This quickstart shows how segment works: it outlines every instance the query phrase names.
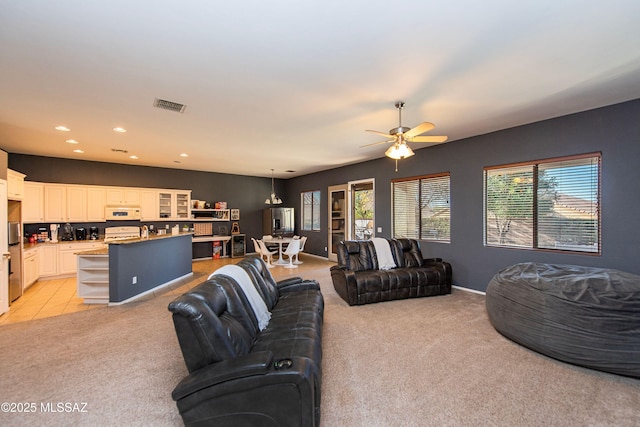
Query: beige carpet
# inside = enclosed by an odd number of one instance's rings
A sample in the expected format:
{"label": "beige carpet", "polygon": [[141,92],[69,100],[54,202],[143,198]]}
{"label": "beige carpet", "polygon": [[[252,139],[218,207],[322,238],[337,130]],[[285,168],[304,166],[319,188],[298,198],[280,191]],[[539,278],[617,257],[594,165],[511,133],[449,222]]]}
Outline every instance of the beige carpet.
{"label": "beige carpet", "polygon": [[[303,273],[307,277],[320,279],[326,301],[323,346],[322,426],[329,426],[612,426],[634,426],[640,424],[640,381],[572,366],[541,356],[505,339],[492,328],[486,316],[483,296],[455,290],[452,295],[350,307],[333,291],[328,270]],[[180,425],[181,421],[170,395],[172,389],[186,372],[166,305],[173,298],[168,296],[119,307],[107,307],[46,319],[0,327],[0,402],[15,402],[13,409],[21,409],[20,404],[35,403],[35,413],[0,412],[0,426],[44,425],[137,425],[160,426]],[[68,409],[85,412],[63,412]]]}

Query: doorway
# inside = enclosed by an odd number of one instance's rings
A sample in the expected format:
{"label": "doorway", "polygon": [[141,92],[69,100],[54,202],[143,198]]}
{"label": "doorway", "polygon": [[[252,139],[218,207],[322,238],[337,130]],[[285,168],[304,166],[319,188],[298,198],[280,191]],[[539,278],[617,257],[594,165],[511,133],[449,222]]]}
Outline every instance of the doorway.
{"label": "doorway", "polygon": [[370,240],[374,235],[374,221],[375,203],[374,180],[369,180],[349,182],[349,189],[351,201],[350,218],[350,225],[349,240]]}

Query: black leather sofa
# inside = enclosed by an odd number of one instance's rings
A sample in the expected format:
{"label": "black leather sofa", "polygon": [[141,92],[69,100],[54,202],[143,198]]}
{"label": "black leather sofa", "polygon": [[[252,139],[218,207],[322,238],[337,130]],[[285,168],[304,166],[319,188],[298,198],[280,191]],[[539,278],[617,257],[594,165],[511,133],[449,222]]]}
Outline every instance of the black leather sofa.
{"label": "black leather sofa", "polygon": [[388,270],[379,269],[378,259],[374,245],[370,240],[352,241],[341,242],[337,248],[338,264],[331,267],[331,275],[334,287],[337,293],[351,306],[392,300],[440,295],[451,293],[452,275],[451,265],[439,258],[423,259],[418,240],[412,239],[388,239],[391,251],[396,267]]}
{"label": "black leather sofa", "polygon": [[324,301],[318,283],[297,278],[275,282],[262,259],[252,256],[243,259],[237,265],[247,272],[272,315],[268,325],[261,331],[251,305],[237,280],[224,274],[215,274],[201,284],[172,301],[169,305],[179,343],[189,374],[173,389],[172,396],[186,425],[247,426],[319,426],[320,417],[322,334]]}

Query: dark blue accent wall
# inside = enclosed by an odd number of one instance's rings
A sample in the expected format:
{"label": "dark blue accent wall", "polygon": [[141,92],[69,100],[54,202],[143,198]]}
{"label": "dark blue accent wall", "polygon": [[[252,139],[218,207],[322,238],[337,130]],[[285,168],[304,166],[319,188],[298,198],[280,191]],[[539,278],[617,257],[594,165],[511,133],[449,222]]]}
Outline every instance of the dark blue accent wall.
{"label": "dark blue accent wall", "polygon": [[[640,247],[640,195],[640,99],[628,102],[601,108],[417,150],[415,156],[399,161],[396,174],[393,160],[385,158],[317,173],[287,180],[286,200],[298,197],[301,191],[322,190],[322,232],[304,232],[309,238],[304,250],[326,257],[327,234],[327,186],[363,179],[375,178],[375,226],[384,228],[379,237],[391,237],[391,179],[449,171],[451,175],[451,244],[422,242],[424,256],[444,258],[452,263],[454,284],[483,292],[492,276],[502,268],[516,263],[530,261],[594,266],[618,269],[640,274],[640,264],[637,260]],[[593,152],[602,152],[602,210],[601,215],[602,255],[598,256],[487,247],[483,243],[483,167]]]}
{"label": "dark blue accent wall", "polygon": [[[182,235],[169,238],[161,238],[148,240],[130,244],[115,244],[109,245],[109,302],[121,302],[192,272],[192,247],[190,235]],[[137,283],[133,284],[133,277],[136,277]]]}

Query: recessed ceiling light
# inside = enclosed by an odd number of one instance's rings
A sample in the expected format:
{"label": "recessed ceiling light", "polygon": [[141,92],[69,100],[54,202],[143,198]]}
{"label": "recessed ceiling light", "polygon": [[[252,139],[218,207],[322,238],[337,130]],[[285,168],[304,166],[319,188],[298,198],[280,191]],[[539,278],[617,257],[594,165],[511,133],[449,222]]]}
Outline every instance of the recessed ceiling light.
{"label": "recessed ceiling light", "polygon": [[134,155],[130,155],[129,158],[134,159],[138,159],[138,156]]}
{"label": "recessed ceiling light", "polygon": [[56,130],[65,132],[69,132],[71,130],[68,127],[61,125],[55,127]]}
{"label": "recessed ceiling light", "polygon": [[68,143],[71,144],[78,144],[78,141],[73,139],[69,139],[65,141]]}
{"label": "recessed ceiling light", "polygon": [[126,129],[125,129],[121,127],[114,127],[113,129],[114,131],[119,133],[123,133],[127,132]]}
{"label": "recessed ceiling light", "polygon": [[80,149],[76,149],[72,151],[75,153],[84,153],[84,151]]}
{"label": "recessed ceiling light", "polygon": [[188,154],[184,153],[182,153],[181,152],[180,157],[188,157]]}

